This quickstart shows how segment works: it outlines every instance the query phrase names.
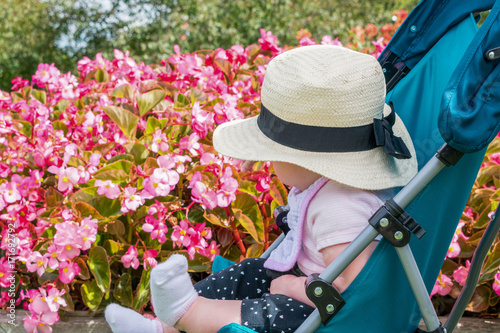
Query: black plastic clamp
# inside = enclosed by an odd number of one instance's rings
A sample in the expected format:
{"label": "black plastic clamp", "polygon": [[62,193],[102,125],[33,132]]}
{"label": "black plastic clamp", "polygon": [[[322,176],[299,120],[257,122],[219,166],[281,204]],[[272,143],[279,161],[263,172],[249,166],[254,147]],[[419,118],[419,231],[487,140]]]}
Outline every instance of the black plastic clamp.
{"label": "black plastic clamp", "polygon": [[326,325],[340,310],[346,303],[334,286],[326,281],[320,278],[318,273],[314,273],[308,277],[305,283],[306,287],[306,294],[311,301],[315,304],[319,312],[323,324]]}
{"label": "black plastic clamp", "polygon": [[440,147],[435,156],[448,167],[451,165],[455,166],[462,157],[463,157],[464,153],[457,150],[445,143],[444,145]]}
{"label": "black plastic clamp", "polygon": [[417,329],[415,332],[416,333],[447,333],[447,329],[440,323],[440,326],[436,329],[430,332],[425,331],[418,328]]}
{"label": "black plastic clamp", "polygon": [[392,199],[388,199],[385,203],[370,219],[369,222],[381,235],[393,245],[397,247],[402,247],[408,244],[411,238],[411,232],[419,239],[426,233],[424,229]]}
{"label": "black plastic clamp", "polygon": [[287,223],[287,215],[289,211],[289,207],[287,206],[279,206],[274,209],[273,214],[275,220],[277,225],[285,234],[286,235],[290,230],[290,229]]}

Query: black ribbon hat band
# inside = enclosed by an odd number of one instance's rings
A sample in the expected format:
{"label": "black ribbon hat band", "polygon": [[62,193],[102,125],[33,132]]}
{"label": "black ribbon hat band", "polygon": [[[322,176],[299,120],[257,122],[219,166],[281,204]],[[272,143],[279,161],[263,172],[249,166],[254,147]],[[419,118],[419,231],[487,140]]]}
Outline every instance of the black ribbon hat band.
{"label": "black ribbon hat band", "polygon": [[390,104],[391,108],[391,113],[382,119],[374,119],[373,124],[353,127],[326,127],[305,125],[289,122],[278,117],[273,114],[263,105],[261,105],[261,112],[257,119],[257,123],[261,131],[272,140],[285,146],[300,150],[315,152],[357,152],[370,150],[380,146],[384,146],[384,151],[391,156],[400,159],[410,159],[411,155],[403,140],[399,137],[395,136],[392,130],[396,117],[392,104]]}

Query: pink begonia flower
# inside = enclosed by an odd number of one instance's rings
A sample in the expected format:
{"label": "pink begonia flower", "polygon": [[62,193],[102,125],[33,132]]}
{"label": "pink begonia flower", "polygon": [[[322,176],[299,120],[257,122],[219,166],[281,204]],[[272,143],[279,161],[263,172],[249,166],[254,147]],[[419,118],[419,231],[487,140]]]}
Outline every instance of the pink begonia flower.
{"label": "pink begonia flower", "polygon": [[188,247],[191,243],[191,241],[190,236],[195,235],[196,231],[192,228],[188,222],[184,220],[183,220],[177,225],[172,227],[174,231],[172,233],[171,238],[175,245],[180,246]]}
{"label": "pink begonia flower", "polygon": [[36,271],[38,276],[42,276],[44,273],[47,266],[48,260],[41,255],[39,251],[33,251],[29,257],[28,256],[28,260],[26,263],[26,267],[29,272],[34,272]]}
{"label": "pink begonia flower", "polygon": [[192,116],[191,125],[194,131],[198,134],[200,138],[205,138],[208,132],[213,130],[214,114],[202,110],[199,105],[199,102],[195,102],[192,108]]}
{"label": "pink begonia flower", "polygon": [[314,39],[310,38],[306,36],[303,36],[299,42],[300,45],[303,46],[315,45],[317,44]]}
{"label": "pink begonia flower", "polygon": [[193,182],[191,179],[190,188],[192,189],[191,194],[192,194],[191,199],[196,202],[200,203],[210,209],[217,207],[218,201],[217,194],[213,190],[208,188],[203,182],[199,181]]}
{"label": "pink begonia flower", "polygon": [[449,277],[444,274],[440,274],[433,288],[431,293],[431,297],[437,293],[438,294],[442,296],[446,295],[450,292],[453,285],[452,281]]}
{"label": "pink begonia flower", "polygon": [[179,148],[182,150],[187,150],[194,156],[198,156],[199,154],[199,150],[201,149],[201,145],[198,141],[200,138],[197,133],[193,133],[188,137],[183,137],[179,142]]}
{"label": "pink begonia flower", "polygon": [[466,260],[466,267],[462,266],[459,266],[453,273],[453,277],[457,282],[460,286],[464,286],[466,281],[467,275],[468,277],[469,270],[471,263],[469,260]]}
{"label": "pink begonia flower", "polygon": [[49,325],[52,325],[58,321],[59,317],[57,312],[49,312],[42,315],[34,314],[28,314],[24,320],[24,324],[23,326],[27,333],[52,333],[52,327]]}
{"label": "pink begonia flower", "polygon": [[94,154],[93,152],[89,158],[89,166],[94,166],[94,167],[99,165],[100,163],[100,159],[102,156],[99,152],[95,152]]}
{"label": "pink begonia flower", "polygon": [[56,78],[60,77],[60,71],[55,67],[53,62],[51,65],[50,65],[42,63],[38,65],[38,69],[32,77],[32,79],[33,83],[39,85],[37,86],[43,87],[48,83],[52,81]]}
{"label": "pink begonia flower", "polygon": [[225,171],[223,175],[220,179],[222,185],[219,191],[217,191],[217,205],[221,207],[228,207],[236,198],[235,192],[238,190],[239,185],[237,180],[232,177],[233,172],[231,167],[226,167]]}
{"label": "pink begonia flower", "polygon": [[152,176],[145,178],[143,184],[144,188],[150,195],[154,197],[157,196],[166,196],[170,193],[171,189],[171,187],[168,183],[164,183],[161,178],[153,174]]}
{"label": "pink begonia flower", "polygon": [[500,269],[495,275],[495,279],[492,286],[493,290],[500,296]]}
{"label": "pink begonia flower", "polygon": [[278,45],[277,41],[277,37],[273,35],[271,31],[267,32],[266,31],[265,29],[260,29],[261,37],[258,41],[261,46],[262,51],[263,50],[270,50],[273,52],[273,56],[277,55],[284,51]]}
{"label": "pink begonia flower", "polygon": [[460,222],[457,227],[455,233],[453,237],[453,241],[456,242],[457,242],[459,237],[465,240],[467,240],[470,238],[466,236],[465,236],[462,229],[465,224],[464,222]]}
{"label": "pink begonia flower", "polygon": [[139,266],[139,261],[137,257],[138,256],[138,252],[135,246],[130,245],[125,255],[122,256],[120,260],[124,264],[122,265],[126,268],[132,267],[133,269],[137,269]]}
{"label": "pink begonia flower", "polygon": [[73,219],[73,214],[72,210],[68,209],[64,209],[61,214],[62,217],[64,221],[69,221]]}
{"label": "pink begonia flower", "polygon": [[124,190],[124,201],[121,207],[121,211],[122,213],[126,213],[130,211],[134,211],[139,207],[145,203],[144,199],[141,195],[137,194],[135,194],[137,190],[137,188],[130,187],[126,187]]}
{"label": "pink begonia flower", "polygon": [[25,79],[24,79],[21,77],[17,77],[13,79],[12,78],[11,82],[13,85],[11,88],[12,91],[16,91],[19,89],[29,85],[29,80]]}
{"label": "pink begonia flower", "polygon": [[452,242],[449,247],[447,255],[448,258],[452,258],[457,257],[460,253],[461,249],[459,243],[457,242]]}
{"label": "pink begonia flower", "polygon": [[157,162],[160,168],[155,169],[153,173],[156,177],[160,178],[164,183],[169,185],[171,190],[175,188],[179,180],[179,174],[175,170],[171,170],[176,166],[176,162],[174,158],[168,155],[163,155],[157,158]]}
{"label": "pink begonia flower", "polygon": [[269,175],[265,175],[263,176],[259,176],[256,186],[256,189],[260,192],[268,192],[270,189],[271,179]]}
{"label": "pink begonia flower", "polygon": [[121,193],[120,187],[118,185],[114,183],[110,180],[96,180],[94,184],[94,185],[98,187],[97,192],[100,195],[104,195],[108,198],[110,199],[114,199],[118,198]]}
{"label": "pink begonia flower", "polygon": [[9,165],[3,162],[0,162],[0,178],[7,178],[11,171]]}
{"label": "pink begonia flower", "polygon": [[77,244],[81,245],[81,250],[86,250],[90,249],[91,245],[95,242],[97,233],[97,219],[91,219],[90,217],[86,217],[80,222],[80,226],[77,239]]}
{"label": "pink begonia flower", "polygon": [[143,231],[150,233],[151,233],[150,237],[152,238],[150,239],[157,239],[160,243],[164,243],[166,240],[166,234],[168,231],[168,227],[162,221],[155,219],[153,216],[149,215],[145,218],[145,222],[142,226]]}
{"label": "pink begonia flower", "polygon": [[159,151],[163,151],[165,152],[169,150],[169,145],[167,137],[165,133],[164,133],[159,129],[154,132],[151,146],[151,150],[156,153]]}
{"label": "pink begonia flower", "polygon": [[219,249],[220,245],[217,245],[215,241],[212,241],[209,246],[205,249],[203,255],[209,258],[210,258],[211,261],[214,261],[215,257],[219,255],[220,254],[220,250]]}
{"label": "pink begonia flower", "polygon": [[152,268],[153,268],[157,265],[157,261],[158,260],[154,259],[158,254],[158,252],[157,251],[153,249],[148,249],[150,250],[145,251],[143,257],[143,266],[146,271],[148,266]]}
{"label": "pink begonia flower", "polygon": [[220,163],[220,159],[215,155],[211,153],[205,152],[201,155],[200,160],[200,164],[203,165],[212,165],[214,164],[219,165]]}
{"label": "pink begonia flower", "polygon": [[343,46],[341,42],[339,41],[338,37],[333,40],[332,41],[332,37],[330,35],[326,35],[322,37],[321,45],[330,45]]}
{"label": "pink begonia flower", "polygon": [[10,273],[14,270],[12,270],[9,263],[6,259],[6,257],[2,257],[1,259],[0,257],[0,286],[6,288],[8,288],[11,284],[12,280],[11,279],[12,274]]}
{"label": "pink begonia flower", "polygon": [[64,193],[65,192],[72,190],[74,185],[78,184],[80,177],[76,168],[72,167],[67,168],[63,167],[59,168],[55,166],[50,166],[47,170],[52,173],[57,175],[58,181],[58,187],[57,185],[58,190]]}
{"label": "pink begonia flower", "polygon": [[45,300],[51,312],[57,312],[62,304],[62,306],[67,306],[67,304],[63,297],[65,293],[64,289],[60,291],[57,288],[53,287],[49,289],[47,293],[44,289],[41,289],[41,294],[44,295]]}
{"label": "pink begonia flower", "polygon": [[80,273],[80,268],[77,263],[68,261],[65,261],[60,263],[59,268],[59,278],[62,283],[68,284],[73,281],[76,276]]}
{"label": "pink begonia flower", "polygon": [[59,263],[60,251],[56,245],[50,245],[47,249],[47,253],[43,256],[47,258],[47,261],[48,265],[51,269],[55,270],[59,267]]}
{"label": "pink begonia flower", "polygon": [[4,202],[8,204],[11,204],[17,201],[21,200],[22,197],[17,188],[17,186],[14,182],[11,182],[7,183],[2,183],[0,186],[0,194],[2,197]]}
{"label": "pink begonia flower", "polygon": [[202,224],[198,224],[194,227],[195,233],[196,234],[191,237],[192,241],[194,238],[197,239],[192,242],[194,242],[200,245],[201,247],[206,248],[208,245],[207,240],[211,239],[212,235],[212,232],[210,228],[206,227],[206,223],[200,223]]}
{"label": "pink begonia flower", "polygon": [[191,157],[183,155],[175,155],[173,158],[174,161],[176,165],[176,169],[177,173],[181,174],[185,173],[186,169],[186,163],[192,162],[192,161]]}
{"label": "pink begonia flower", "polygon": [[376,49],[374,53],[371,54],[376,58],[380,57],[379,56],[385,48],[386,45],[384,45],[384,37],[380,37],[377,41],[373,41],[371,42],[375,47]]}

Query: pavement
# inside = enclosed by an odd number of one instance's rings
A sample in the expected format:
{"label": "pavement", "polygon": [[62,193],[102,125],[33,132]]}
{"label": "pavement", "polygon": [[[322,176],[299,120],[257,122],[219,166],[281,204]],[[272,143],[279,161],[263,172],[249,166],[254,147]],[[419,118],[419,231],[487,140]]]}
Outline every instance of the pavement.
{"label": "pavement", "polygon": [[[60,321],[52,326],[54,333],[112,333],[103,316],[97,316],[89,319],[83,312],[84,316],[77,316],[73,317],[67,322]],[[470,318],[464,317],[459,322],[453,333],[500,333],[500,319],[492,319]],[[0,333],[26,333],[23,327],[23,320],[25,317],[25,311],[17,310],[14,323],[19,326],[15,326],[8,322],[10,320],[4,311],[0,312]],[[442,323],[446,322],[446,317],[439,317]],[[420,328],[425,330],[425,325],[421,324]],[[378,333],[389,333],[387,332],[375,332]],[[362,333],[372,333],[370,332],[359,332]]]}

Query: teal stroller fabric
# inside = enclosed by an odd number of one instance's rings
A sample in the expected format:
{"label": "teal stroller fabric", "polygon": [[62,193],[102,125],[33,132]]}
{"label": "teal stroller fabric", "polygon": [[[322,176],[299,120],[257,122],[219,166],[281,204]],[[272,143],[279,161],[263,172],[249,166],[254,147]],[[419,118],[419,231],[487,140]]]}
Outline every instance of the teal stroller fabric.
{"label": "teal stroller fabric", "polygon": [[[392,245],[382,239],[361,273],[342,295],[347,305],[325,326],[319,327],[316,332],[414,332],[420,321],[421,315],[399,259]],[[415,66],[390,92],[387,97],[387,102],[392,102],[395,110],[405,123],[414,143],[420,168],[430,159],[444,142],[438,127],[438,119],[442,95],[455,69],[478,29],[474,18],[470,16],[449,30]],[[427,232],[422,239],[412,238],[410,245],[428,291],[432,289],[467,200],[484,155],[484,150],[465,155],[456,166],[446,168],[425,187],[405,209]],[[233,324],[220,329],[223,333],[252,331],[238,325]]]}

